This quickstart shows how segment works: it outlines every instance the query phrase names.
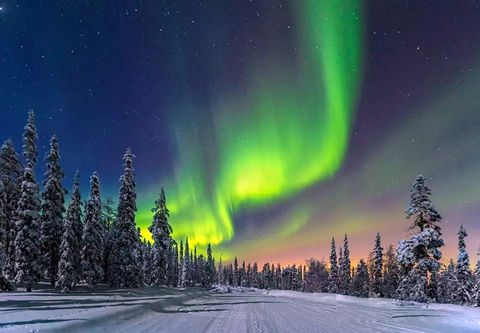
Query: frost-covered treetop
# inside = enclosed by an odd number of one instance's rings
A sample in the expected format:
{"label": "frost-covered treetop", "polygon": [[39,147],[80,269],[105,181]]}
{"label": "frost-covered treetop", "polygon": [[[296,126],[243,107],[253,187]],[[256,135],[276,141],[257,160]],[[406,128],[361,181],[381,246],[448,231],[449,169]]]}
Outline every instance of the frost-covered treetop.
{"label": "frost-covered treetop", "polygon": [[468,235],[465,228],[464,228],[463,224],[462,224],[458,233],[458,247],[459,251],[463,250],[466,248],[465,237],[469,236]]}
{"label": "frost-covered treetop", "polygon": [[36,141],[38,138],[35,122],[35,115],[33,111],[29,111],[28,117],[28,121],[24,129],[23,140],[23,153],[25,158],[26,166],[33,170],[37,162],[37,150]]}
{"label": "frost-covered treetop", "polygon": [[434,207],[429,197],[432,193],[430,189],[425,184],[425,177],[421,175],[418,175],[410,191],[410,202],[409,206],[405,211],[405,213],[407,218],[415,217],[410,229],[417,227],[422,231],[426,228],[432,228],[439,232],[440,232],[440,227],[436,223],[441,221],[442,217]]}

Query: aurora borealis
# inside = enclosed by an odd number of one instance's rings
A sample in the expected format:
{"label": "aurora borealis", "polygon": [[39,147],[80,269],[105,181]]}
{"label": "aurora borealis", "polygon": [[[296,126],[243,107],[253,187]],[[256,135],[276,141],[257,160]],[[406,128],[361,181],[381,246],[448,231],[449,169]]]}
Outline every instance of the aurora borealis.
{"label": "aurora borealis", "polygon": [[454,255],[456,231],[462,222],[469,231],[469,251],[480,245],[480,182],[479,126],[480,54],[479,7],[475,2],[380,2],[303,0],[299,1],[246,1],[205,3],[189,1],[134,1],[103,4],[88,1],[58,6],[51,2],[32,4],[0,0],[0,93],[1,138],[12,137],[20,150],[20,134],[29,109],[36,110],[42,155],[52,133],[59,136],[67,187],[77,167],[82,175],[82,190],[86,196],[89,174],[96,169],[100,175],[103,197],[116,199],[123,152],[128,145],[135,151],[139,210],[136,223],[145,231],[151,220],[150,208],[164,185],[175,238],[187,237],[201,247],[211,241],[227,261],[233,254],[249,260],[303,263],[304,258],[326,256],[331,236],[341,238],[346,231],[350,237],[354,256],[366,257],[378,230],[388,244],[407,234],[408,223],[403,215],[411,183],[417,174],[425,174],[434,192],[434,203],[445,218],[446,257]]}

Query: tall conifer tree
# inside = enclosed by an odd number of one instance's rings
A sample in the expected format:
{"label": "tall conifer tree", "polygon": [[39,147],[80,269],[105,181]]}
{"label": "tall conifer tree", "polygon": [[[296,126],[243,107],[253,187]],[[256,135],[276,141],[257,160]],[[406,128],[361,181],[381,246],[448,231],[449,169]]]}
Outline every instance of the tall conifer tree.
{"label": "tall conifer tree", "polygon": [[17,207],[21,194],[21,181],[23,170],[22,165],[15,150],[13,143],[11,139],[7,139],[3,144],[0,151],[0,180],[3,184],[3,211],[5,216],[3,241],[5,250],[5,261],[3,269],[6,277],[13,280],[15,276],[15,245],[16,229],[15,224]]}
{"label": "tall conifer tree", "polygon": [[113,243],[110,258],[110,285],[116,287],[137,287],[139,283],[140,264],[136,254],[140,243],[135,224],[136,202],[135,182],[134,177],[133,160],[134,156],[131,150],[127,149],[123,157],[124,165],[124,173],[120,179],[121,183],[117,213],[117,219],[112,228],[112,237]]}
{"label": "tall conifer tree", "polygon": [[[173,248],[173,240],[171,236],[172,228],[168,222],[169,212],[166,203],[166,196],[163,188],[162,187],[159,198],[155,202],[155,207],[151,210],[154,214],[152,225],[149,228],[154,242],[152,251],[153,255],[152,280],[153,285],[159,286],[167,283],[167,271],[169,264],[169,260],[171,257],[171,251]],[[173,265],[173,261],[172,263],[169,265]]]}
{"label": "tall conifer tree", "polygon": [[22,177],[21,194],[15,215],[16,221],[15,256],[15,270],[16,274],[15,279],[17,283],[25,285],[27,291],[31,291],[33,285],[41,276],[41,263],[39,243],[39,236],[40,232],[39,217],[40,202],[38,186],[35,177],[35,170],[37,159],[37,147],[36,143],[38,136],[36,130],[34,113],[30,110],[27,124],[23,136],[23,153],[25,160],[25,169]]}
{"label": "tall conifer tree", "polygon": [[103,278],[103,270],[102,266],[103,252],[103,230],[101,218],[101,213],[100,184],[98,175],[95,171],[90,178],[90,195],[86,207],[83,238],[82,264],[83,274],[90,289],[94,290],[97,284],[101,282]]}
{"label": "tall conifer tree", "polygon": [[46,166],[45,179],[43,185],[44,189],[42,193],[41,214],[41,234],[40,243],[42,247],[43,260],[46,275],[50,280],[51,285],[53,286],[57,277],[57,273],[60,256],[60,245],[62,238],[63,215],[65,210],[64,205],[65,201],[64,199],[65,191],[62,186],[62,182],[64,175],[59,163],[60,158],[58,140],[55,135],[51,138],[49,151],[45,157]]}

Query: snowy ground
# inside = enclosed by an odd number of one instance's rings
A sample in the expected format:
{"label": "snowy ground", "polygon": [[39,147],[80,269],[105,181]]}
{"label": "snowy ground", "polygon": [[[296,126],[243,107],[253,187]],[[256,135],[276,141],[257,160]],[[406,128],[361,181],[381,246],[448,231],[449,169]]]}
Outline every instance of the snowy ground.
{"label": "snowy ground", "polygon": [[134,290],[100,290],[94,294],[79,292],[65,295],[48,290],[30,293],[0,293],[0,332],[110,332],[240,332],[356,332],[480,332],[480,308],[476,308],[447,305],[434,305],[402,304],[391,300],[373,299],[364,299],[328,294],[309,294],[285,291],[265,291],[238,289],[230,293],[223,288],[211,291],[196,289],[183,290],[164,288],[147,288]]}

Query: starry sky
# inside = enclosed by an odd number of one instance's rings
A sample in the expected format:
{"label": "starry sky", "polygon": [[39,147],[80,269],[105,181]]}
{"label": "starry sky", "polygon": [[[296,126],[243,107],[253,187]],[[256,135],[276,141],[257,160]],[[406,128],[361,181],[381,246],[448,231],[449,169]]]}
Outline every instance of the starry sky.
{"label": "starry sky", "polygon": [[[353,0],[247,1],[22,1],[0,0],[0,139],[12,138],[20,151],[22,131],[29,109],[36,111],[41,157],[47,149],[48,141],[54,132],[59,136],[63,167],[66,173],[65,186],[69,187],[76,168],[81,172],[84,197],[88,191],[88,177],[94,169],[100,173],[103,198],[117,198],[122,154],[128,146],[134,150],[138,197],[137,224],[144,229],[151,223],[150,208],[164,185],[176,239],[187,236],[201,248],[211,241],[225,261],[235,255],[247,260],[303,263],[304,258],[328,256],[330,238],[349,234],[353,258],[367,257],[377,231],[382,233],[385,246],[407,236],[409,223],[402,214],[408,202],[408,191],[416,175],[425,174],[434,193],[433,201],[444,218],[445,257],[455,257],[457,230],[462,222],[470,233],[467,244],[472,256],[480,243],[480,33],[480,3],[476,1],[357,1]],[[39,165],[37,175],[43,175],[43,165]]]}

